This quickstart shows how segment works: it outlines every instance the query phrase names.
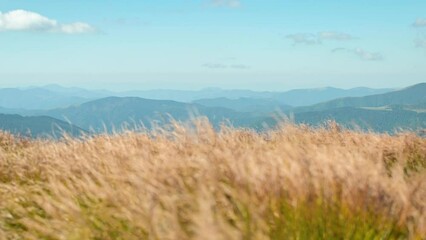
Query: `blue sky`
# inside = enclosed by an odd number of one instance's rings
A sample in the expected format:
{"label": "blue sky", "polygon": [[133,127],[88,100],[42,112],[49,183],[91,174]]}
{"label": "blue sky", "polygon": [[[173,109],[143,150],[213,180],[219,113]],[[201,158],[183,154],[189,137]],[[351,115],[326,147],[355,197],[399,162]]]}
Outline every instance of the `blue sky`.
{"label": "blue sky", "polygon": [[92,88],[103,88],[116,90],[165,88],[176,89],[198,89],[206,87],[236,88],[262,90],[284,90],[288,89],[333,86],[347,88],[359,86],[380,87],[400,87],[426,81],[426,0],[359,0],[355,1],[317,0],[169,0],[159,1],[125,0],[121,1],[99,0],[0,0],[0,87],[54,84]]}

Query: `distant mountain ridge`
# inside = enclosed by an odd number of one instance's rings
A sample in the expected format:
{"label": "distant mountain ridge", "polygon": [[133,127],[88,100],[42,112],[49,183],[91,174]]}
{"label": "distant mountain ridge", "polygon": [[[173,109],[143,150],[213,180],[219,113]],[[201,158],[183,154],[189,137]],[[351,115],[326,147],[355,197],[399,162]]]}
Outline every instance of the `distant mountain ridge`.
{"label": "distant mountain ridge", "polygon": [[[207,117],[215,127],[219,127],[221,123],[229,123],[236,127],[245,127],[260,130],[275,126],[280,119],[275,117],[283,112],[292,117],[296,123],[305,123],[310,125],[317,126],[328,120],[335,120],[340,124],[349,127],[357,126],[365,130],[371,130],[390,133],[397,129],[407,129],[417,130],[426,127],[426,82],[396,91],[374,90],[366,88],[357,88],[350,90],[344,90],[332,88],[296,90],[284,93],[262,92],[255,92],[243,90],[224,90],[216,89],[204,90],[211,94],[206,97],[220,94],[230,96],[238,96],[232,94],[255,94],[251,97],[245,97],[231,98],[225,97],[198,99],[191,102],[182,102],[171,100],[164,100],[148,99],[137,97],[119,97],[115,96],[101,97],[112,93],[104,91],[96,92],[98,98],[79,103],[48,109],[35,110],[0,108],[0,112],[9,114],[3,121],[9,123],[15,121],[28,129],[39,128],[32,123],[44,124],[40,132],[51,132],[50,126],[58,121],[58,125],[64,124],[97,133],[119,131],[124,126],[130,130],[143,126],[150,128],[168,123],[173,119],[179,121],[187,121],[199,116]],[[305,104],[310,101],[314,101],[334,95],[344,94],[363,94],[370,91],[375,93],[385,91],[384,93],[360,97],[343,97],[309,106],[293,107],[283,104],[285,96],[304,96],[297,102]],[[49,90],[31,89],[31,93],[56,91],[63,92],[64,96],[76,95],[78,100],[84,99],[91,96],[91,91],[77,88],[63,88],[59,86],[48,86]],[[26,116],[49,116],[48,120],[44,117],[40,119],[14,116],[10,114],[19,114]],[[19,129],[18,133],[25,130],[9,125],[5,128]],[[170,90],[161,90],[166,94]],[[178,93],[188,93],[183,90]],[[190,98],[198,95],[186,96]],[[38,105],[36,101],[32,106]]]}
{"label": "distant mountain ridge", "polygon": [[50,109],[60,107],[67,106],[75,104],[82,103],[89,100],[88,98],[73,96],[66,95],[48,90],[43,88],[20,89],[12,88],[5,88],[0,90],[0,107],[10,109],[42,110]]}
{"label": "distant mountain ridge", "polygon": [[0,89],[0,107],[8,109],[43,110],[58,108],[63,108],[102,98],[113,96],[118,97],[138,97],[156,100],[170,100],[189,103],[195,101],[203,99],[209,99],[226,98],[232,100],[244,98],[249,99],[263,99],[269,101],[274,101],[281,105],[301,106],[310,105],[341,97],[350,97],[362,96],[390,91],[390,89],[371,89],[367,88],[341,89],[336,88],[306,89],[293,90],[284,92],[268,92],[245,90],[228,90],[216,88],[208,88],[196,91],[170,90],[155,90],[116,92],[101,90],[90,90],[72,87],[64,87],[57,85],[47,85],[40,87],[18,88],[6,88]]}
{"label": "distant mountain ridge", "polygon": [[347,97],[351,96],[355,97],[388,92],[393,89],[374,89],[362,87],[347,89],[343,89],[328,87],[324,88],[301,89],[279,92],[270,92],[266,91],[260,92],[248,90],[227,90],[216,88],[209,88],[196,91],[168,90],[133,91],[121,93],[118,96],[133,96],[151,99],[162,100],[166,99],[183,102],[191,102],[199,100],[226,98],[232,100],[244,98],[259,99],[266,99],[273,100],[283,105],[298,106],[306,106],[342,97]]}
{"label": "distant mountain ridge", "polygon": [[34,88],[39,88],[46,89],[52,92],[58,93],[67,96],[71,96],[83,98],[88,99],[93,99],[106,97],[111,96],[114,94],[113,92],[104,90],[90,90],[82,88],[74,87],[64,87],[60,85],[54,84],[49,84],[51,85],[47,85],[40,87],[36,87]]}

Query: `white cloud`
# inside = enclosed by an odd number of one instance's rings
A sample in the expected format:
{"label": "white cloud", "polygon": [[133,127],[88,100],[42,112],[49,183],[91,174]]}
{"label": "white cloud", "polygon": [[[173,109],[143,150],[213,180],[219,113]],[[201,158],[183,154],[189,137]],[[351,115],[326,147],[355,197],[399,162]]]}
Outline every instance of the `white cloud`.
{"label": "white cloud", "polygon": [[62,25],[60,27],[60,32],[62,32],[68,34],[79,34],[83,33],[94,32],[94,28],[89,25],[90,24],[79,22],[75,23]]}
{"label": "white cloud", "polygon": [[414,27],[426,27],[426,19],[418,18],[413,24]]}
{"label": "white cloud", "polygon": [[367,51],[361,48],[352,49],[342,48],[337,48],[331,51],[334,53],[343,51],[346,52],[351,53],[357,56],[361,59],[365,61],[381,61],[384,59],[383,55],[379,52],[373,52]]}
{"label": "white cloud", "polygon": [[203,65],[203,67],[213,69],[223,69],[228,68],[228,65],[224,64],[216,63],[207,63]]}
{"label": "white cloud", "polygon": [[251,67],[247,65],[239,64],[234,64],[229,66],[231,67],[229,68],[238,69],[243,69],[241,70],[246,69],[251,69]]}
{"label": "white cloud", "polygon": [[381,53],[377,52],[370,52],[360,48],[356,48],[358,49],[353,50],[354,53],[359,56],[362,60],[373,61],[379,61],[383,60],[383,56]]}
{"label": "white cloud", "polygon": [[0,31],[23,31],[46,32],[55,32],[69,34],[77,34],[93,32],[96,30],[93,27],[86,23],[79,22],[67,24],[59,24],[56,20],[50,19],[37,13],[23,10],[14,10],[9,12],[3,13],[0,12]]}
{"label": "white cloud", "polygon": [[240,0],[210,0],[210,1],[213,6],[220,7],[238,8],[241,7],[241,3]]}

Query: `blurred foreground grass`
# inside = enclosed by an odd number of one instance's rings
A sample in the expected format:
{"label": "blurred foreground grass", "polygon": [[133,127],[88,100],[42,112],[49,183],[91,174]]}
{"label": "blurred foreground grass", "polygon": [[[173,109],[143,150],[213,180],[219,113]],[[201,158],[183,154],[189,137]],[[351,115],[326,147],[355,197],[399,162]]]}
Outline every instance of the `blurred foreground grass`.
{"label": "blurred foreground grass", "polygon": [[58,141],[20,139],[5,133],[0,135],[0,239],[426,239],[426,140],[409,133],[393,136],[345,131],[332,124],[321,129],[312,129],[306,126],[284,125],[265,133],[256,133],[248,130],[224,128],[217,133],[207,121],[194,121],[191,127],[176,124],[168,129],[145,133],[128,132],[115,135],[102,135],[81,140],[69,138]]}

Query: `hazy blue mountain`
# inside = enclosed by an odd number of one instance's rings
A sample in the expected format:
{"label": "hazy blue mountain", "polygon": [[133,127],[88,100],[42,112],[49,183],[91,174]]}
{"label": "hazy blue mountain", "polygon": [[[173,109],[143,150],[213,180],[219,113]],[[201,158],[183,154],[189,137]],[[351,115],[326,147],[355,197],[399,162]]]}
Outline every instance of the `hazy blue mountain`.
{"label": "hazy blue mountain", "polygon": [[61,137],[63,133],[66,133],[73,136],[78,136],[85,131],[78,127],[51,117],[43,116],[38,116],[24,117],[19,115],[13,114],[0,114],[0,130],[23,136],[38,137]]}
{"label": "hazy blue mountain", "polygon": [[[414,129],[423,128],[425,122],[426,84],[419,84],[401,90],[361,97],[342,98],[318,104],[308,107],[300,107],[293,109],[283,103],[285,99],[299,99],[297,104],[304,104],[340,94],[364,94],[368,92],[387,91],[362,88],[346,90],[332,88],[304,90],[296,90],[283,93],[263,92],[257,92],[242,90],[205,89],[201,91],[173,91],[169,90],[147,91],[161,98],[185,97],[187,101],[193,97],[208,97],[222,94],[229,97],[209,98],[202,98],[189,103],[167,100],[146,99],[137,97],[107,97],[94,100],[86,100],[90,98],[100,97],[104,94],[114,94],[106,91],[94,91],[75,88],[65,88],[55,85],[45,87],[49,89],[32,88],[18,91],[24,101],[19,100],[20,104],[15,103],[15,107],[0,108],[0,113],[19,114],[27,116],[39,116],[46,115],[75,125],[87,130],[91,128],[98,133],[107,130],[119,129],[126,123],[130,125],[126,126],[131,129],[142,124],[149,128],[155,123],[160,125],[168,122],[172,118],[179,121],[185,121],[190,119],[194,116],[206,116],[216,127],[224,121],[228,121],[234,126],[261,129],[265,126],[273,127],[276,123],[276,119],[272,113],[278,109],[288,113],[295,112],[295,121],[316,125],[330,119],[335,119],[338,123],[348,126],[357,125],[365,129],[372,129],[376,131],[391,131],[397,128],[409,128]],[[46,108],[47,103],[61,105],[51,110],[29,110],[41,105],[40,100]],[[68,99],[77,100],[72,105],[64,108],[64,99],[71,96],[75,96]],[[33,102],[30,108],[22,103],[26,101]],[[236,97],[244,94],[249,97]],[[16,89],[9,91],[16,94]],[[26,91],[32,94],[25,96]],[[62,97],[61,101],[54,97]],[[85,99],[85,103],[77,103]],[[10,103],[5,105],[14,105]]]}
{"label": "hazy blue mountain", "polygon": [[52,84],[48,85],[45,85],[40,88],[45,89],[62,95],[63,96],[69,96],[82,98],[87,99],[97,99],[116,95],[116,93],[110,91],[102,90],[90,90],[82,88],[72,87],[64,87],[60,85]]}
{"label": "hazy blue mountain", "polygon": [[255,98],[263,98],[267,97],[271,94],[267,92],[259,92],[247,90],[226,90],[218,88],[207,88],[200,90],[196,91],[176,90],[158,89],[160,90],[131,91],[123,92],[119,93],[119,96],[126,97],[131,97],[129,96],[158,100],[170,100],[182,102],[191,102],[200,99],[217,98],[221,98],[221,97],[233,99],[244,97]]}
{"label": "hazy blue mountain", "polygon": [[105,130],[110,131],[114,129],[120,130],[126,122],[129,129],[140,126],[142,124],[148,128],[152,127],[152,123],[165,124],[172,118],[179,121],[185,121],[190,119],[194,116],[206,116],[213,123],[217,126],[224,120],[228,120],[237,126],[252,126],[251,124],[258,120],[249,115],[224,108],[214,108],[193,104],[184,103],[167,100],[152,100],[133,97],[119,98],[121,97],[109,97],[89,102],[76,106],[48,111],[43,114],[70,122],[85,129],[92,129],[96,132],[101,132]]}
{"label": "hazy blue mountain", "polygon": [[335,108],[350,107],[380,107],[390,105],[413,105],[422,103],[426,102],[426,83],[421,83],[416,85],[408,87],[403,89],[382,94],[379,94],[362,97],[350,97],[332,100],[324,103],[317,104],[313,106],[302,108],[297,109],[296,111],[319,111],[331,109]]}
{"label": "hazy blue mountain", "polygon": [[12,109],[0,107],[0,114],[10,114],[27,115],[37,115],[38,111],[27,110],[23,109]]}
{"label": "hazy blue mountain", "polygon": [[338,108],[321,111],[296,113],[294,116],[295,123],[304,123],[315,126],[321,125],[328,120],[334,120],[338,123],[346,127],[354,129],[372,130],[378,132],[393,132],[400,129],[409,130],[417,130],[426,128],[426,112],[419,112],[403,110],[370,110],[358,108],[347,107],[343,108]]}
{"label": "hazy blue mountain", "polygon": [[[33,87],[22,89],[12,88],[4,89],[0,89],[0,107],[11,109],[44,110],[56,108],[61,108],[94,100],[111,96],[122,97],[138,97],[156,100],[170,100],[187,103],[199,100],[226,98],[231,100],[246,99],[244,101],[260,99],[257,105],[266,106],[270,106],[261,104],[260,101],[275,101],[274,105],[278,105],[282,106],[286,105],[299,106],[310,105],[337,98],[353,96],[362,96],[389,91],[388,89],[380,89],[356,88],[347,90],[334,88],[306,89],[293,90],[285,92],[260,92],[248,90],[228,90],[217,88],[208,88],[197,91],[169,90],[156,90],[115,92],[103,90],[90,90],[79,88],[74,88],[64,87],[57,85],[47,85],[40,87]],[[235,102],[231,105],[240,105],[240,103]],[[243,111],[251,110],[243,108]]]}
{"label": "hazy blue mountain", "polygon": [[8,109],[25,109],[30,110],[39,109],[49,109],[73,105],[88,101],[88,99],[80,97],[70,96],[65,95],[61,93],[53,92],[49,90],[42,88],[21,89],[11,88],[7,88],[3,89],[0,89],[0,107]]}
{"label": "hazy blue mountain", "polygon": [[240,112],[263,113],[274,112],[278,111],[279,112],[289,110],[293,107],[279,103],[277,100],[271,99],[238,98],[239,99],[217,98],[211,99],[202,99],[194,101],[194,103],[202,105],[208,107],[217,107],[228,108]]}

